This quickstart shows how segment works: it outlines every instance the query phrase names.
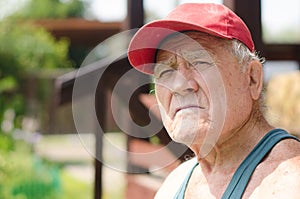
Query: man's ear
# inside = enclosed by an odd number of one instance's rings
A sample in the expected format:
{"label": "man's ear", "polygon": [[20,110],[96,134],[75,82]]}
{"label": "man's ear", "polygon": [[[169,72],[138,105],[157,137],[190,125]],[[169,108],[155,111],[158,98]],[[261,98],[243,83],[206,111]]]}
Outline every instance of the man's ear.
{"label": "man's ear", "polygon": [[263,72],[262,65],[258,60],[254,60],[250,62],[247,68],[248,81],[249,85],[250,92],[253,99],[254,100],[255,100],[259,99],[261,91],[262,91],[263,83]]}

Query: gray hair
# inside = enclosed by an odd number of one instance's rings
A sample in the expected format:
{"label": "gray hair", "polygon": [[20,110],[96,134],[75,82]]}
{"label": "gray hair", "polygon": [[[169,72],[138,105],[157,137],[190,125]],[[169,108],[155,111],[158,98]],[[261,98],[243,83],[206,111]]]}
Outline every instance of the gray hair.
{"label": "gray hair", "polygon": [[231,49],[234,56],[238,59],[238,63],[242,65],[242,71],[245,72],[246,70],[247,63],[252,60],[257,60],[261,62],[262,64],[265,62],[265,58],[261,57],[260,57],[258,52],[252,52],[241,42],[239,40],[233,39],[232,41],[231,39],[232,45],[232,49]]}
{"label": "gray hair", "polygon": [[[231,39],[232,46],[231,51],[233,55],[237,58],[238,62],[241,66],[241,69],[245,74],[248,64],[246,64],[252,60],[256,60],[260,61],[262,65],[264,64],[265,60],[265,58],[260,56],[258,52],[252,52],[241,42],[239,40],[233,39],[232,41]],[[259,110],[264,114],[266,110],[265,97],[265,90],[263,86],[263,89],[262,89],[258,103],[259,103]]]}

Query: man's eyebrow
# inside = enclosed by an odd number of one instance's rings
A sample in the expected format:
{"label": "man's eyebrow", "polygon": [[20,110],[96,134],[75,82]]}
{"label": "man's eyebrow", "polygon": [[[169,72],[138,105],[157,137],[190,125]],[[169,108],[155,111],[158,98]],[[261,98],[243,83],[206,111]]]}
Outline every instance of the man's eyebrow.
{"label": "man's eyebrow", "polygon": [[204,50],[188,51],[182,53],[183,58],[187,59],[187,60],[199,58],[210,58],[210,55],[209,54],[206,50],[202,49]]}
{"label": "man's eyebrow", "polygon": [[169,64],[175,61],[175,56],[176,55],[167,53],[163,52],[165,53],[159,55],[158,57],[157,55],[156,62],[158,63],[162,63]]}

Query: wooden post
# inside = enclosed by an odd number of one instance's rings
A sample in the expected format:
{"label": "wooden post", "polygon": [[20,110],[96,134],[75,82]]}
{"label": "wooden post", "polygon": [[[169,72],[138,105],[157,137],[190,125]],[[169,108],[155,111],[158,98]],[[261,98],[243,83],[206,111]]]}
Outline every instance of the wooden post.
{"label": "wooden post", "polygon": [[[131,29],[138,28],[142,26],[144,22],[143,0],[128,0],[127,6],[128,12],[126,21],[126,25],[125,29]],[[100,160],[102,159],[102,136],[104,132],[98,132],[102,130],[101,129],[97,129],[95,134],[96,138],[96,150],[95,169],[95,182],[94,195],[94,199],[101,199],[102,193],[102,164]],[[98,113],[101,113],[101,118],[98,117],[98,121],[103,131],[106,131],[106,123],[105,118],[107,114],[106,113],[106,96],[104,91],[104,94],[102,90],[97,92],[98,93],[96,97],[96,109],[97,115],[99,115]]]}
{"label": "wooden post", "polygon": [[256,50],[260,51],[263,50],[262,33],[261,12],[261,0],[249,0],[245,1],[235,0],[234,3],[234,10],[244,21],[247,25],[252,35],[253,41],[254,41]]}
{"label": "wooden post", "polygon": [[101,199],[102,197],[102,162],[101,162],[103,158],[102,154],[103,150],[103,134],[106,130],[107,125],[106,124],[107,115],[106,106],[106,93],[103,87],[101,89],[102,90],[98,89],[97,90],[95,98],[95,106],[97,118],[97,121],[95,121],[95,137],[96,141],[95,152],[96,157],[95,158],[95,173],[94,194],[94,199]]}
{"label": "wooden post", "polygon": [[144,13],[143,4],[143,0],[128,0],[127,3],[127,12],[126,27],[124,28],[129,29],[140,28],[144,23]]}

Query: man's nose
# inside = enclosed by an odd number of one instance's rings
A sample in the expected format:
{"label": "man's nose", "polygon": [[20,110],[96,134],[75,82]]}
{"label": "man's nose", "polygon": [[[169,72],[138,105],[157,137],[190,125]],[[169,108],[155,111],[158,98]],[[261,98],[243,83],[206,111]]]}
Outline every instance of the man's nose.
{"label": "man's nose", "polygon": [[192,92],[197,92],[199,89],[199,85],[195,79],[192,69],[191,69],[185,64],[179,64],[175,75],[173,83],[171,86],[171,90],[174,95],[183,95],[181,96],[188,94]]}

